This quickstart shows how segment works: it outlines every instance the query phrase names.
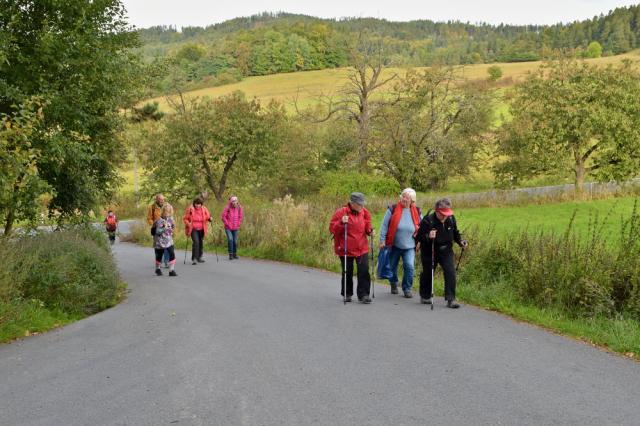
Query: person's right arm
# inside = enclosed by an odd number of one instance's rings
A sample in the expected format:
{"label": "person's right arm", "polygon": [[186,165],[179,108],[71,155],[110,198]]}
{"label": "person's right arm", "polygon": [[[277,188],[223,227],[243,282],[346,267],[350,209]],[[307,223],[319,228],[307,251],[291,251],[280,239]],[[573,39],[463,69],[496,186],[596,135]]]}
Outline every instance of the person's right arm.
{"label": "person's right arm", "polygon": [[186,209],[182,219],[184,224],[186,225],[190,225],[191,223],[191,211],[190,207],[186,207],[188,208]]}
{"label": "person's right arm", "polygon": [[337,210],[336,210],[330,222],[329,227],[329,232],[334,235],[344,230],[344,225],[342,221],[343,213],[343,209],[341,208]]}
{"label": "person's right arm", "polygon": [[423,246],[426,242],[427,244],[428,236],[429,232],[431,228],[430,224],[427,219],[427,216],[423,216],[425,217],[421,220],[417,234],[415,238],[417,242],[422,244]]}
{"label": "person's right arm", "polygon": [[153,215],[153,205],[150,205],[147,210],[147,221],[148,225],[152,225],[154,224]]}

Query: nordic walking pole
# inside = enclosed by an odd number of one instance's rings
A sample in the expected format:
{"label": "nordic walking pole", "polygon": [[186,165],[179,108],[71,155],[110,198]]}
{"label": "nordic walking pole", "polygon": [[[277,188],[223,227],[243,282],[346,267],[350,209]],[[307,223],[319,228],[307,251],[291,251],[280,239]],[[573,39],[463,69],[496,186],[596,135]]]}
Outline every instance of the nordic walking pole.
{"label": "nordic walking pole", "polygon": [[431,284],[432,288],[431,293],[431,310],[433,310],[435,301],[434,298],[434,280],[435,258],[435,238],[433,238],[432,240],[432,244],[431,265]]}
{"label": "nordic walking pole", "polygon": [[190,238],[187,236],[186,240],[185,253],[183,264],[186,265],[186,261],[188,249]]}
{"label": "nordic walking pole", "polygon": [[348,223],[344,223],[344,229],[345,227],[344,236],[344,259],[343,280],[343,304],[346,305],[346,301],[347,273],[346,274],[347,266],[347,231]]}
{"label": "nordic walking pole", "polygon": [[458,269],[462,258],[465,250],[464,246],[462,246],[461,249],[461,253],[458,260],[455,271],[458,272]]}
{"label": "nordic walking pole", "polygon": [[370,236],[371,258],[371,296],[373,300],[375,297],[375,280],[374,251],[374,241],[373,230]]}
{"label": "nordic walking pole", "polygon": [[[214,250],[216,257],[216,262],[219,263],[219,259],[218,256],[216,243],[215,238],[211,238],[213,239]],[[213,228],[212,230],[213,226],[211,221],[209,221],[209,227],[212,237],[214,237]]]}

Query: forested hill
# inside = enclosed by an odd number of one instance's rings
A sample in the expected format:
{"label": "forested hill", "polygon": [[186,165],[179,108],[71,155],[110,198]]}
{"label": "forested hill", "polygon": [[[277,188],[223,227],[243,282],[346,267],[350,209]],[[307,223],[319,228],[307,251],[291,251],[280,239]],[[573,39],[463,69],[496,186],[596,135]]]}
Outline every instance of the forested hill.
{"label": "forested hill", "polygon": [[640,45],[640,5],[617,9],[585,21],[547,26],[532,25],[526,26],[475,24],[456,22],[436,22],[425,20],[406,22],[392,22],[374,18],[322,19],[302,15],[266,13],[249,17],[235,19],[206,27],[183,27],[179,33],[176,28],[160,26],[139,30],[145,58],[171,57],[183,62],[182,68],[191,82],[205,80],[214,85],[238,80],[245,76],[328,68],[347,65],[349,43],[359,36],[384,43],[384,52],[391,64],[402,66],[426,66],[436,64],[455,65],[459,64],[526,61],[543,59],[560,53],[585,57],[624,53]]}

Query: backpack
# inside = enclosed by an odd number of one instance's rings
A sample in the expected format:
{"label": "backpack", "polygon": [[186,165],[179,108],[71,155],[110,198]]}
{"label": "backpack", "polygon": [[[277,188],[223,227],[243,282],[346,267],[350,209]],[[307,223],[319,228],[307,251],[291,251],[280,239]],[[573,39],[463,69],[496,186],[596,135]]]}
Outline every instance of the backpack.
{"label": "backpack", "polygon": [[107,231],[112,232],[116,230],[117,226],[116,218],[115,215],[113,216],[107,216],[106,221],[106,225]]}

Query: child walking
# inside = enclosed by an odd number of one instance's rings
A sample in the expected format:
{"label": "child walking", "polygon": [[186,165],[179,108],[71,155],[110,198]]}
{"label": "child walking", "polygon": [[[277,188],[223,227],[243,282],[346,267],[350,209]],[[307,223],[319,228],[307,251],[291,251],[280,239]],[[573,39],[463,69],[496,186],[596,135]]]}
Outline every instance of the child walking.
{"label": "child walking", "polygon": [[174,247],[173,234],[175,227],[175,223],[173,217],[173,208],[170,204],[166,203],[162,207],[161,216],[155,223],[154,245],[155,253],[155,273],[159,276],[163,275],[160,267],[165,249],[169,254],[169,276],[177,276],[175,269],[176,260]]}

